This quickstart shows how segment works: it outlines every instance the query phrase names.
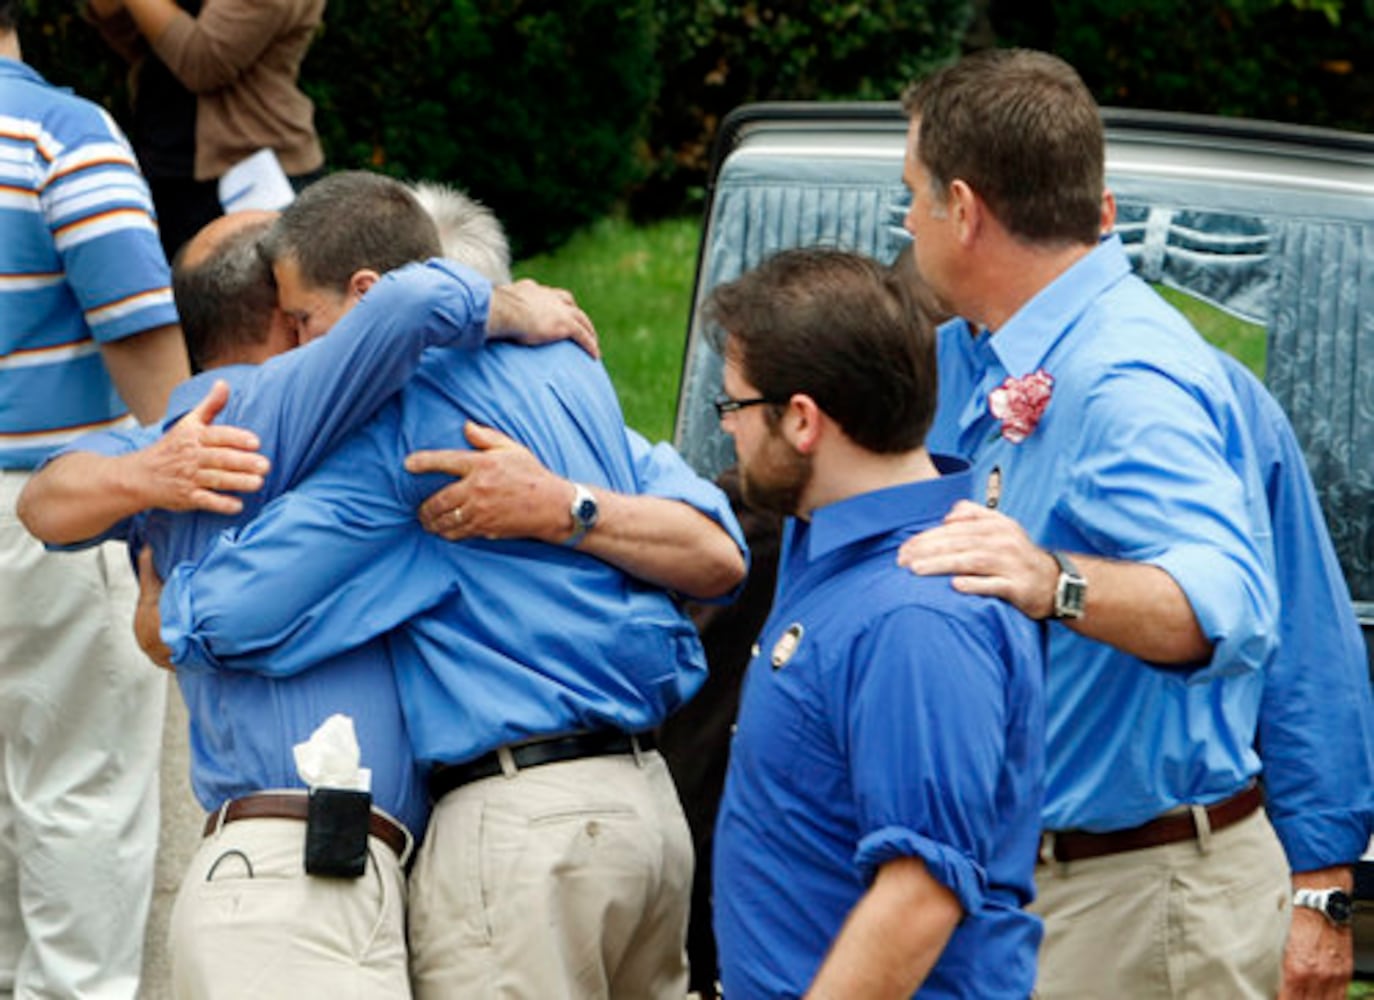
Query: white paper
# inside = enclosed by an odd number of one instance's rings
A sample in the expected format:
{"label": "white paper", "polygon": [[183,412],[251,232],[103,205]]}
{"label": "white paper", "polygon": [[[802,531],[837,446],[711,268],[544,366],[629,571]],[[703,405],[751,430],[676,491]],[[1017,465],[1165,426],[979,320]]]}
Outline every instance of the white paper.
{"label": "white paper", "polygon": [[360,752],[353,720],[342,713],[331,716],[315,730],[310,739],[293,747],[293,752],[299,776],[306,785],[312,788],[325,787],[370,791],[370,769],[360,767]]}
{"label": "white paper", "polygon": [[280,210],[294,201],[295,193],[274,151],[265,147],[232,167],[218,181],[219,199],[225,213],[248,210]]}

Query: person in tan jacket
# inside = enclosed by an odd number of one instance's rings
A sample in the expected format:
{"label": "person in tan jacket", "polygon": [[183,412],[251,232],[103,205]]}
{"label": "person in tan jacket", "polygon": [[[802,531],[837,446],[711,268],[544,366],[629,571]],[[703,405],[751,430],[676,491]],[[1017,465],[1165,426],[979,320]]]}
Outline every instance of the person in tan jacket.
{"label": "person in tan jacket", "polygon": [[107,41],[133,63],[134,116],[130,134],[153,193],[165,249],[170,257],[192,234],[221,213],[216,181],[232,166],[263,148],[272,149],[297,190],[321,175],[324,157],[313,123],[313,105],[297,84],[301,64],[322,19],[326,0],[88,0],[88,13]]}

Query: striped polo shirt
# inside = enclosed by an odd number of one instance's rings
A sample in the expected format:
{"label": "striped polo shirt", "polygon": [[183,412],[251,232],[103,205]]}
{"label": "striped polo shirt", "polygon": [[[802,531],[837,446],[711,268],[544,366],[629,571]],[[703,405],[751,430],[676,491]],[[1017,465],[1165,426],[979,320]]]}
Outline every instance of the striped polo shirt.
{"label": "striped polo shirt", "polygon": [[0,468],[32,468],[56,447],[89,430],[117,425],[131,419],[114,389],[97,345],[178,321],[171,296],[168,265],[159,242],[149,193],[126,139],[108,115],[97,106],[49,83],[25,64],[0,57]]}

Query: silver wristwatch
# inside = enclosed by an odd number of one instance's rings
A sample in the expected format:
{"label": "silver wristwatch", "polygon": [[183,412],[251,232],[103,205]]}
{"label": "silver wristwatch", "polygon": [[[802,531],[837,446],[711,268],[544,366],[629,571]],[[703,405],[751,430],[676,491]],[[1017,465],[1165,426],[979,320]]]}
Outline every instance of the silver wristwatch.
{"label": "silver wristwatch", "polygon": [[1294,906],[1316,910],[1324,915],[1331,924],[1337,927],[1349,927],[1352,917],[1352,900],[1350,894],[1339,888],[1333,888],[1317,890],[1303,888],[1295,891],[1293,902]]}
{"label": "silver wristwatch", "polygon": [[573,534],[562,543],[568,546],[576,546],[596,524],[599,518],[599,506],[594,496],[586,486],[574,482],[574,495],[570,505],[570,512],[573,524]]}
{"label": "silver wristwatch", "polygon": [[1055,588],[1053,609],[1050,617],[1054,619],[1075,619],[1083,617],[1087,596],[1087,582],[1065,553],[1055,550],[1050,550],[1050,555],[1054,558],[1060,569]]}

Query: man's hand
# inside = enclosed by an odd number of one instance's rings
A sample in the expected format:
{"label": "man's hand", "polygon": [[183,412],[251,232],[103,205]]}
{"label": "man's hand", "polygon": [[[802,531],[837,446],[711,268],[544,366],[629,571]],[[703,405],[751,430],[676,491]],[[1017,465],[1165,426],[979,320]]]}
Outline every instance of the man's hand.
{"label": "man's hand", "polygon": [[523,279],[510,284],[494,286],[492,294],[487,323],[488,336],[494,339],[509,339],[529,346],[567,339],[573,340],[595,359],[600,357],[596,332],[591,320],[577,304],[571,292],[541,285],[529,279]]}
{"label": "man's hand", "polygon": [[151,547],[145,545],[139,554],[138,564],[139,574],[139,596],[135,611],[134,632],[138,644],[153,662],[164,669],[174,670],[171,660],[171,650],[162,641],[160,634],[160,615],[159,604],[163,588],[163,583],[154,567]]}
{"label": "man's hand", "polygon": [[993,596],[1005,600],[1033,619],[1042,619],[1051,615],[1059,569],[1054,557],[1034,543],[1017,522],[1003,514],[966,500],[957,502],[940,525],[908,539],[899,550],[898,563],[920,575],[954,575],[953,586],[960,592]]}
{"label": "man's hand", "polygon": [[[1278,1000],[1345,1000],[1353,971],[1353,935],[1351,929],[1335,927],[1319,912],[1304,907],[1294,907],[1283,963],[1283,982]],[[1323,889],[1341,887],[1350,892],[1352,882],[1351,871],[1347,866],[1293,874],[1293,888]]]}
{"label": "man's hand", "polygon": [[561,544],[573,531],[570,509],[573,485],[545,468],[529,450],[497,430],[468,422],[463,432],[473,450],[444,450],[415,452],[406,457],[405,467],[411,473],[441,472],[460,478],[426,499],[418,511],[423,528],[449,540],[472,538],[526,538]]}
{"label": "man's hand", "polygon": [[217,380],[203,400],[142,453],[139,475],[140,487],[146,491],[145,506],[181,511],[198,509],[226,515],[241,513],[243,505],[239,498],[227,494],[256,492],[261,487],[271,463],[256,451],[261,445],[256,435],[244,429],[212,423],[229,400],[229,388],[223,380]]}

